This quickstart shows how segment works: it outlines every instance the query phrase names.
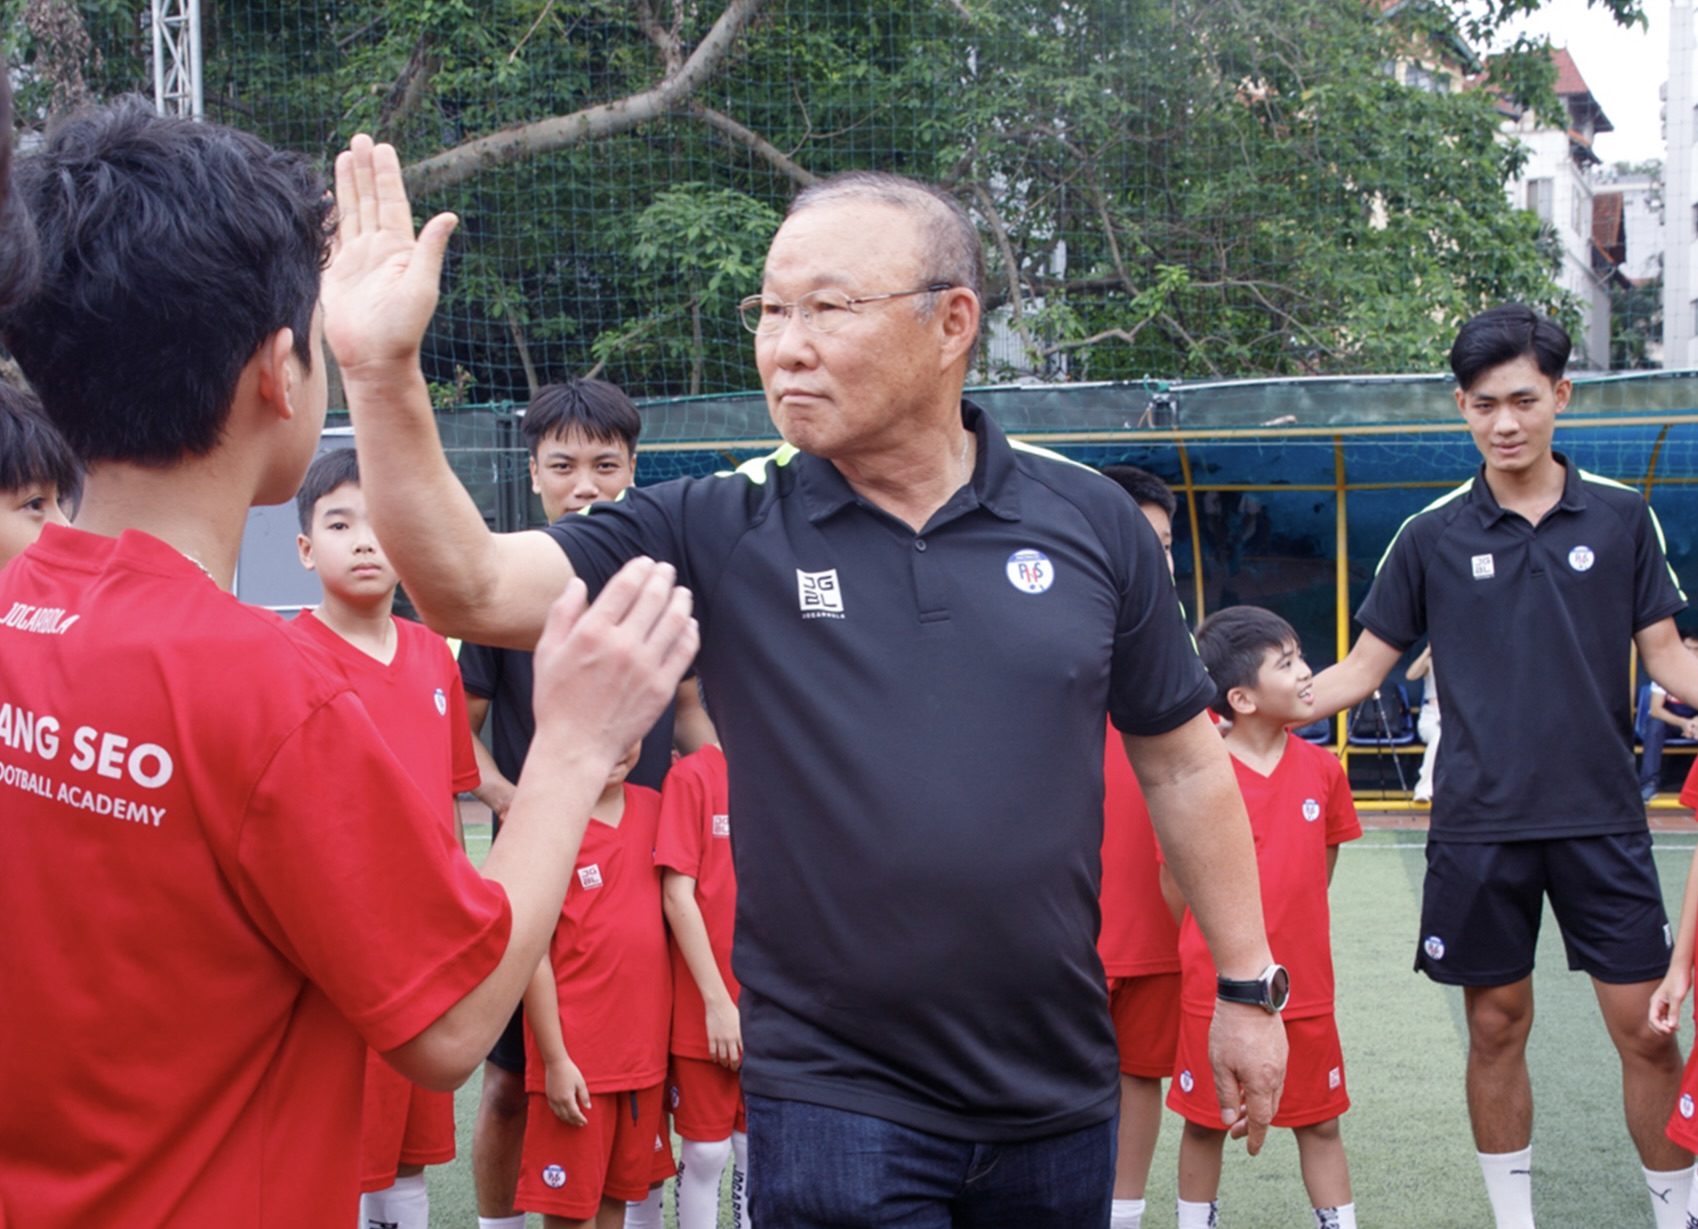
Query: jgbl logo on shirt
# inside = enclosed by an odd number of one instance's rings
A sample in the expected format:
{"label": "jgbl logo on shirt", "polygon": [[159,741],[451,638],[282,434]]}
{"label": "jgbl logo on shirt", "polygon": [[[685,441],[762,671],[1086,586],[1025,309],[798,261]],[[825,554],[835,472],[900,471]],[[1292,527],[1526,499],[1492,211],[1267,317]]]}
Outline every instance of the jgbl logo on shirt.
{"label": "jgbl logo on shirt", "polygon": [[1475,579],[1485,579],[1492,578],[1495,574],[1494,556],[1489,554],[1472,556],[1472,574]]}
{"label": "jgbl logo on shirt", "polygon": [[714,814],[712,818],[712,836],[718,838],[729,838],[729,814]]}
{"label": "jgbl logo on shirt", "polygon": [[798,569],[796,574],[798,583],[799,606],[804,618],[844,617],[843,595],[835,568],[819,572],[808,572]]}
{"label": "jgbl logo on shirt", "polygon": [[592,864],[578,869],[577,874],[582,888],[587,890],[601,887],[603,882],[601,873],[598,864]]}

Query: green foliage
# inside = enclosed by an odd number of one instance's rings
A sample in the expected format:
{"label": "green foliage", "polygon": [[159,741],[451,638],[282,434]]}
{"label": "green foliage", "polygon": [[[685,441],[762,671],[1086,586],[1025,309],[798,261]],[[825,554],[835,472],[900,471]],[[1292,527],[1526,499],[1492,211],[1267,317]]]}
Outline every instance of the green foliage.
{"label": "green foliage", "polygon": [[[461,216],[427,353],[427,375],[445,396],[522,400],[534,383],[595,370],[644,396],[750,388],[757,378],[732,305],[758,286],[763,252],[798,178],[862,166],[906,172],[947,185],[981,221],[990,257],[991,375],[1088,379],[1434,369],[1457,322],[1489,303],[1512,296],[1565,312],[1533,220],[1504,194],[1522,154],[1501,139],[1493,99],[1478,90],[1431,93],[1398,84],[1390,69],[1401,60],[1472,67],[1464,50],[1541,0],[1408,0],[1392,7],[1345,0],[769,0],[696,92],[656,118],[468,174],[414,204],[419,216],[450,208]],[[357,130],[374,131],[412,164],[477,139],[643,95],[706,41],[723,7],[642,0],[226,0],[203,4],[208,114],[326,159]],[[71,0],[98,55],[84,74],[97,97],[150,87],[150,43],[134,0]],[[47,87],[31,76],[38,52],[17,20],[25,0],[7,2],[22,115],[44,116]],[[1492,67],[1501,89],[1536,101],[1549,87],[1549,62],[1528,55]],[[1637,0],[1600,0],[1625,21],[1640,20]]]}

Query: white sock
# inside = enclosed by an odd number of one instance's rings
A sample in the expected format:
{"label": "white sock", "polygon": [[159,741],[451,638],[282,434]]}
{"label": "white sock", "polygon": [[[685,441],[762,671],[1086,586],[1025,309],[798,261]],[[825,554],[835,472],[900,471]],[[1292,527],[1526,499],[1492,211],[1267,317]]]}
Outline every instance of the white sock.
{"label": "white sock", "polygon": [[1334,1207],[1314,1209],[1318,1229],[1357,1229],[1357,1222],[1353,1202]]}
{"label": "white sock", "polygon": [[1143,1199],[1128,1200],[1114,1199],[1111,1205],[1110,1229],[1141,1229],[1141,1220],[1146,1205]]}
{"label": "white sock", "polygon": [[526,1229],[526,1214],[521,1212],[509,1217],[488,1217],[478,1216],[477,1221],[477,1229]]}
{"label": "white sock", "polygon": [[1647,1168],[1643,1169],[1653,1209],[1656,1229],[1685,1229],[1687,1213],[1693,1185],[1694,1170],[1692,1166],[1672,1171],[1653,1171]]}
{"label": "white sock", "polygon": [[428,1229],[429,1213],[428,1193],[424,1175],[420,1173],[396,1179],[390,1187],[376,1192],[363,1193],[360,1200],[359,1221],[360,1229]]}
{"label": "white sock", "polygon": [[662,1229],[662,1204],[665,1184],[653,1188],[645,1199],[639,1202],[627,1202],[624,1226],[628,1229]]}
{"label": "white sock", "polygon": [[748,1208],[748,1138],[746,1132],[734,1130],[731,1139],[733,1158],[731,1197],[735,1229],[751,1229]]}
{"label": "white sock", "polygon": [[719,1222],[720,1187],[724,1167],[732,1152],[730,1140],[699,1141],[686,1138],[682,1140],[678,1182],[677,1209],[678,1229],[716,1229]]}
{"label": "white sock", "polygon": [[1177,1229],[1214,1229],[1218,1224],[1218,1201],[1200,1202],[1190,1202],[1180,1198],[1177,1202]]}
{"label": "white sock", "polygon": [[1516,1152],[1491,1154],[1477,1153],[1497,1229],[1535,1229],[1531,1196],[1531,1146]]}

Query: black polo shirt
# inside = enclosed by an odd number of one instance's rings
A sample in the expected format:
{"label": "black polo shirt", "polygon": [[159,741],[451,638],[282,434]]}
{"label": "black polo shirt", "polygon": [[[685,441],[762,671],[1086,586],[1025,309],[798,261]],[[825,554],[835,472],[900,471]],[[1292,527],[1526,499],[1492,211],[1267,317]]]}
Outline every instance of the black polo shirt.
{"label": "black polo shirt", "polygon": [[1117,1057],[1097,951],[1105,708],[1122,731],[1165,733],[1202,711],[1214,691],[1193,647],[1159,544],[1142,515],[1115,483],[1063,458],[1013,443],[970,402],[962,410],[980,445],[974,477],[918,532],[859,498],[830,463],[788,447],[728,474],[645,487],[551,527],[579,574],[596,590],[629,557],[645,554],[674,563],[694,595],[704,638],[698,666],[729,763],[739,907],[733,966],[741,984],[747,1091],[870,1114],[942,1135],[991,1141],[1036,1138],[1108,1120],[1117,1106]]}
{"label": "black polo shirt", "polygon": [[1400,650],[1429,634],[1436,668],[1445,680],[1431,832],[1442,839],[1476,842],[1643,832],[1646,822],[1633,762],[1631,644],[1634,633],[1685,608],[1685,598],[1665,558],[1660,527],[1642,496],[1628,487],[1584,473],[1556,453],[1566,472],[1563,498],[1536,526],[1497,504],[1484,472],[1405,522],[1387,551],[1357,619],[1378,637]]}

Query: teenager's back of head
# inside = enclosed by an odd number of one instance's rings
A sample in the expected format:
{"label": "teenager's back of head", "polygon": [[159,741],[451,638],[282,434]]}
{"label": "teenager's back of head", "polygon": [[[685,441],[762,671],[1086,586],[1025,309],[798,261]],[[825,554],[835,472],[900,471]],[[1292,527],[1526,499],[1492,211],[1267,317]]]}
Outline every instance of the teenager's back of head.
{"label": "teenager's back of head", "polygon": [[83,462],[120,461],[159,466],[212,451],[222,436],[241,371],[264,339],[285,326],[293,330],[295,353],[309,370],[315,361],[310,329],[331,234],[331,205],[322,179],[300,156],[275,150],[257,138],[219,125],[159,115],[143,100],[134,97],[73,114],[54,126],[42,148],[14,164],[12,193],[33,227],[40,268],[34,287],[0,316],[0,333],[37,390],[49,415]]}
{"label": "teenager's back of head", "polygon": [[1177,497],[1167,483],[1155,475],[1139,467],[1123,464],[1104,466],[1101,473],[1118,483],[1141,506],[1148,504],[1160,507],[1171,519],[1177,511]]}
{"label": "teenager's back of head", "polygon": [[521,421],[521,428],[528,450],[534,458],[543,440],[563,436],[576,427],[587,439],[623,445],[634,454],[641,429],[641,414],[623,390],[606,381],[584,378],[547,385],[537,390],[528,404]]}
{"label": "teenager's back of head", "polygon": [[1562,379],[1571,350],[1571,341],[1566,331],[1553,320],[1520,303],[1508,303],[1479,313],[1461,326],[1449,355],[1450,365],[1460,388],[1467,391],[1487,371],[1523,357],[1531,358],[1544,376],[1554,382]]}

